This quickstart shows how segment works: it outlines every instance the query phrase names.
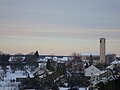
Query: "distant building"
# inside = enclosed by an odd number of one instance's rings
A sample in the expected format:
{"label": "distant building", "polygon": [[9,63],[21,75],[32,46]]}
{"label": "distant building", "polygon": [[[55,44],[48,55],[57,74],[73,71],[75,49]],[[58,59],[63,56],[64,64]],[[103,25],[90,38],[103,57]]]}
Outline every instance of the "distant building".
{"label": "distant building", "polygon": [[116,54],[107,54],[106,57],[106,64],[110,64],[112,62],[116,60]]}
{"label": "distant building", "polygon": [[[92,55],[92,60],[93,58],[92,64],[95,65],[99,63],[100,57],[99,55]],[[81,55],[81,59],[84,63],[85,62],[89,63],[91,58],[90,59],[90,55]]]}
{"label": "distant building", "polygon": [[106,57],[105,59],[106,51],[106,39],[104,38],[100,38],[100,63],[103,64],[105,63]]}

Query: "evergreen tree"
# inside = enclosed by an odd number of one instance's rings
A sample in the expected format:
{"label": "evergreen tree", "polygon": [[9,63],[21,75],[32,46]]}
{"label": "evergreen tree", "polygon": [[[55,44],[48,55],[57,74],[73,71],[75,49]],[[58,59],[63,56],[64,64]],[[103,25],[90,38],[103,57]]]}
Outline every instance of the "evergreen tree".
{"label": "evergreen tree", "polygon": [[48,59],[46,66],[46,70],[47,69],[51,71],[55,70],[54,69],[51,64],[50,60]]}
{"label": "evergreen tree", "polygon": [[37,50],[34,54],[34,55],[36,59],[39,58],[39,54]]}
{"label": "evergreen tree", "polygon": [[8,63],[8,61],[10,57],[10,55],[6,55],[4,53],[1,57],[2,61],[1,59],[1,64],[6,66]]}

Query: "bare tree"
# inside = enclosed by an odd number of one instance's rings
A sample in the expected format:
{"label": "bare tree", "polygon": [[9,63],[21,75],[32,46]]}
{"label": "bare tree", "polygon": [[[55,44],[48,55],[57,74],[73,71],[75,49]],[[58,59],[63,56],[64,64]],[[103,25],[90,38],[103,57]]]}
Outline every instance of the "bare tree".
{"label": "bare tree", "polygon": [[73,53],[72,56],[75,61],[82,61],[81,58],[81,54],[77,53]]}

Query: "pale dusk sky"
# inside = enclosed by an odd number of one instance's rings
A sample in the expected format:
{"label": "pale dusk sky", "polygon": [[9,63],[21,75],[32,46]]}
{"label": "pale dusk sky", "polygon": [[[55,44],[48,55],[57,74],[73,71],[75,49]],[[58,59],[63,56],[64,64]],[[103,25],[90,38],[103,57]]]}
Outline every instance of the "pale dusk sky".
{"label": "pale dusk sky", "polygon": [[95,53],[99,54],[99,38],[104,37],[106,38],[107,42],[106,47],[107,53],[114,53],[118,55],[116,56],[120,56],[120,0],[0,0],[0,51],[7,53],[13,54],[18,53],[23,53],[25,54],[34,51],[38,50],[40,54],[53,54],[70,55],[74,52],[85,53]]}

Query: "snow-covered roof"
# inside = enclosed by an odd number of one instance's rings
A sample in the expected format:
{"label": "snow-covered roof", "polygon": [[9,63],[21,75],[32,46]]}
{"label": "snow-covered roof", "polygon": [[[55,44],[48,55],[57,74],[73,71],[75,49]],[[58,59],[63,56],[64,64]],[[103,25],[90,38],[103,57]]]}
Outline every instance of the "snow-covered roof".
{"label": "snow-covered roof", "polygon": [[113,67],[115,66],[111,65],[105,68],[113,70]]}
{"label": "snow-covered roof", "polygon": [[70,59],[67,57],[63,57],[62,60],[67,61]]}
{"label": "snow-covered roof", "polygon": [[112,64],[120,64],[120,61],[116,60],[111,63]]}
{"label": "snow-covered roof", "polygon": [[49,60],[47,58],[43,58],[43,59],[40,58],[36,60],[39,62],[47,62]]}
{"label": "snow-covered roof", "polygon": [[[79,55],[83,56],[90,56],[91,54],[91,53],[83,53]],[[93,56],[99,56],[99,54],[97,53],[92,53],[92,55]]]}
{"label": "snow-covered roof", "polygon": [[[71,88],[68,87],[59,87],[59,90],[67,90]],[[86,90],[86,88],[77,88],[80,90]]]}
{"label": "snow-covered roof", "polygon": [[41,67],[42,66],[46,66],[46,63],[38,63],[38,66]]}
{"label": "snow-covered roof", "polygon": [[90,66],[89,67],[85,69],[85,76],[91,76],[95,74],[95,73],[99,73],[101,71],[99,69],[92,65]]}
{"label": "snow-covered roof", "polygon": [[108,71],[106,70],[101,71],[100,72],[93,74],[96,76],[98,76]]}
{"label": "snow-covered roof", "polygon": [[57,63],[61,62],[64,62],[69,60],[69,57],[64,57],[60,58],[62,57],[58,57],[54,56],[56,57],[50,57],[40,58],[36,61],[42,62],[46,62],[50,59],[54,59],[52,60],[59,62]]}
{"label": "snow-covered roof", "polygon": [[12,61],[16,59],[17,58],[21,58],[22,61],[25,60],[25,56],[11,56],[8,61]]}

